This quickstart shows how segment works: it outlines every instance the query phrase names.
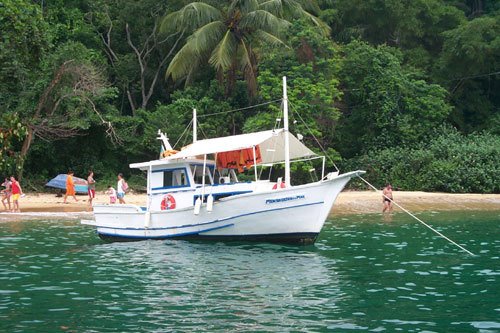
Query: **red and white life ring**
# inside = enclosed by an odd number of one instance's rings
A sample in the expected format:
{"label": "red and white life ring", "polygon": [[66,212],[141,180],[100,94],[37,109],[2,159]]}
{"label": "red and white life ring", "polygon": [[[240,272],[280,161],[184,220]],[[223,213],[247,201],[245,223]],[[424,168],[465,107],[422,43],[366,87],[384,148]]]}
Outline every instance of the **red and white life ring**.
{"label": "red and white life ring", "polygon": [[[281,182],[280,184],[280,188],[285,188],[286,186],[284,182]],[[278,183],[274,184],[274,185],[272,189],[274,190],[278,189]]]}
{"label": "red and white life ring", "polygon": [[176,208],[176,202],[174,197],[170,194],[166,194],[163,198],[161,202],[161,210],[172,210]]}

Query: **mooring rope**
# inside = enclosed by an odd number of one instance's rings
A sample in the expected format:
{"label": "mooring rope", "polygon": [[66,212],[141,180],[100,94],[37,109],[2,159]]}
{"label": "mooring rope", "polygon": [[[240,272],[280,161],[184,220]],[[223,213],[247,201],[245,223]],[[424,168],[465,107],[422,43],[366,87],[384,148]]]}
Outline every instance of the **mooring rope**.
{"label": "mooring rope", "polygon": [[[436,230],[432,227],[420,219],[403,207],[397,203],[391,198],[390,198],[382,193],[383,197],[387,198],[389,200],[409,215],[428,228],[440,236],[461,249],[472,256],[476,256],[473,253],[466,249],[462,246],[444,235],[440,232]],[[378,193],[380,193],[380,191],[366,180],[362,177],[359,174],[358,177]]]}

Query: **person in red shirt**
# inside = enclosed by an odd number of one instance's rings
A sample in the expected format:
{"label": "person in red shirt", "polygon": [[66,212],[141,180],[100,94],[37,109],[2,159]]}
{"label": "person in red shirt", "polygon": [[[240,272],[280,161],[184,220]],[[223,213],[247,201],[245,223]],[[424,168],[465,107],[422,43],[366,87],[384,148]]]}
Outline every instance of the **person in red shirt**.
{"label": "person in red shirt", "polygon": [[13,208],[12,212],[20,212],[19,201],[19,199],[23,192],[21,187],[19,183],[15,178],[16,177],[12,176],[10,177],[11,185],[11,190],[12,196]]}

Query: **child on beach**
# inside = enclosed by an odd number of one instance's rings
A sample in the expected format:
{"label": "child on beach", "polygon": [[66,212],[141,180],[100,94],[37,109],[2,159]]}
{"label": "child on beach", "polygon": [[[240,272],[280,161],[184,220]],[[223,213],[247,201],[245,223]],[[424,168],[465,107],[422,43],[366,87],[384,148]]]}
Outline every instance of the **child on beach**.
{"label": "child on beach", "polygon": [[110,185],[108,187],[108,191],[105,193],[109,195],[110,203],[111,204],[115,204],[116,202],[117,197],[117,193],[115,189]]}
{"label": "child on beach", "polygon": [[[2,203],[4,207],[5,210],[10,211],[11,209],[10,196],[11,198],[11,183],[9,179],[10,178],[5,178],[5,180],[2,184],[1,186],[5,187],[5,189],[1,191],[2,199]],[[6,203],[6,201],[8,205],[8,209]]]}

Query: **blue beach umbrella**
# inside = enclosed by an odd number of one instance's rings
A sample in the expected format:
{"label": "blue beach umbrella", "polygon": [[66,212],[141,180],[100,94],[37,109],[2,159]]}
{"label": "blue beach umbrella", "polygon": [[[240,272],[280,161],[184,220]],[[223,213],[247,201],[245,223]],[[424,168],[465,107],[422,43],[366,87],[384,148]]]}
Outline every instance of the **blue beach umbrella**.
{"label": "blue beach umbrella", "polygon": [[[51,187],[64,190],[66,189],[66,184],[67,174],[59,174],[54,178],[49,181],[45,186]],[[88,188],[86,180],[76,177],[73,176],[73,178],[75,186],[75,191],[78,193],[86,193],[88,192]]]}

